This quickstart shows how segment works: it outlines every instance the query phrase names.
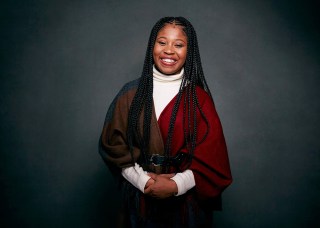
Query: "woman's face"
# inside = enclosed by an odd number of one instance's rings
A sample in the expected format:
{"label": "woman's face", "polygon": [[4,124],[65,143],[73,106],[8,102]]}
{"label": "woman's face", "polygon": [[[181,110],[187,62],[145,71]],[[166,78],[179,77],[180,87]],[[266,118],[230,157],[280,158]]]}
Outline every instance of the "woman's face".
{"label": "woman's face", "polygon": [[186,60],[187,52],[187,37],[185,33],[182,29],[183,27],[178,25],[170,24],[166,24],[158,33],[153,51],[153,55],[154,63],[159,71],[165,74],[169,75],[179,73],[184,65]]}

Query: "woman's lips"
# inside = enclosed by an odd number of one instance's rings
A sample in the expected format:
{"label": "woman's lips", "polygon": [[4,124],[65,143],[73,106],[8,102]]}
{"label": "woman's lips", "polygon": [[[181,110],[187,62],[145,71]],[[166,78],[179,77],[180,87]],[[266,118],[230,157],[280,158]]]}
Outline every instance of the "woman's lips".
{"label": "woman's lips", "polygon": [[176,64],[177,62],[177,60],[169,58],[160,58],[161,63],[164,65],[168,66],[172,66]]}

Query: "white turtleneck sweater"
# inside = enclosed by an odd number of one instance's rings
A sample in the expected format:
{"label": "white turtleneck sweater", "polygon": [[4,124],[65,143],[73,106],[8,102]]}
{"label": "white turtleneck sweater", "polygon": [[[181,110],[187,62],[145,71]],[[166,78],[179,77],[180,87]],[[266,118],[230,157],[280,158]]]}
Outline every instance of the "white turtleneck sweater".
{"label": "white turtleneck sweater", "polygon": [[161,113],[171,100],[178,94],[182,80],[183,75],[184,73],[184,69],[181,70],[180,73],[173,75],[167,75],[163,74],[160,72],[154,67],[153,68],[153,100],[157,119],[159,119],[159,117]]}
{"label": "white turtleneck sweater", "polygon": [[[156,116],[158,120],[162,112],[168,104],[177,94],[179,90],[184,72],[183,68],[180,73],[173,75],[167,75],[163,74],[153,67],[153,100],[155,109]],[[150,178],[144,170],[136,162],[135,166],[122,169],[122,173],[123,177],[140,190],[144,193],[144,189],[147,182]],[[176,197],[185,193],[190,189],[195,186],[195,182],[193,172],[188,169],[181,173],[177,173],[174,177],[170,178],[175,181],[177,185],[178,189],[178,194],[177,192]]]}

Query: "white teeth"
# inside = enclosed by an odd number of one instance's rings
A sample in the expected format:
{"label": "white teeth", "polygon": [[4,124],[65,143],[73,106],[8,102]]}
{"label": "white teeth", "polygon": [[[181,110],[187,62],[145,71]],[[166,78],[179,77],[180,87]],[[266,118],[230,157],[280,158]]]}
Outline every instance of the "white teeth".
{"label": "white teeth", "polygon": [[161,60],[165,62],[172,63],[176,61],[172,59],[171,59],[163,59]]}

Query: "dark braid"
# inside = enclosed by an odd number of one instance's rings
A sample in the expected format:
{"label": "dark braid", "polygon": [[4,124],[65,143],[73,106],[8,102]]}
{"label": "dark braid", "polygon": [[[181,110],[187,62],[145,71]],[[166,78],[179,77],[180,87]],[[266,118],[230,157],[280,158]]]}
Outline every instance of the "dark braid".
{"label": "dark braid", "polygon": [[[165,156],[170,157],[172,140],[176,118],[180,103],[183,102],[183,117],[184,128],[184,135],[189,156],[189,166],[191,163],[196,145],[197,133],[197,123],[196,114],[198,109],[201,116],[207,124],[207,132],[200,141],[201,143],[207,135],[209,126],[208,121],[201,108],[198,99],[195,86],[199,86],[207,92],[211,98],[211,93],[209,89],[203,73],[199,51],[196,33],[193,27],[189,21],[182,17],[165,17],[158,21],[153,28],[150,35],[142,73],[137,90],[129,110],[127,135],[128,143],[133,163],[133,147],[136,146],[140,148],[141,152],[140,158],[142,163],[148,163],[148,151],[150,136],[150,128],[153,104],[153,50],[157,35],[161,28],[167,24],[173,24],[182,26],[187,38],[187,57],[184,67],[185,71],[179,91],[172,112],[169,125],[168,134],[165,146]],[[140,118],[143,113],[143,129],[140,129]],[[139,145],[134,145],[135,141]]]}

